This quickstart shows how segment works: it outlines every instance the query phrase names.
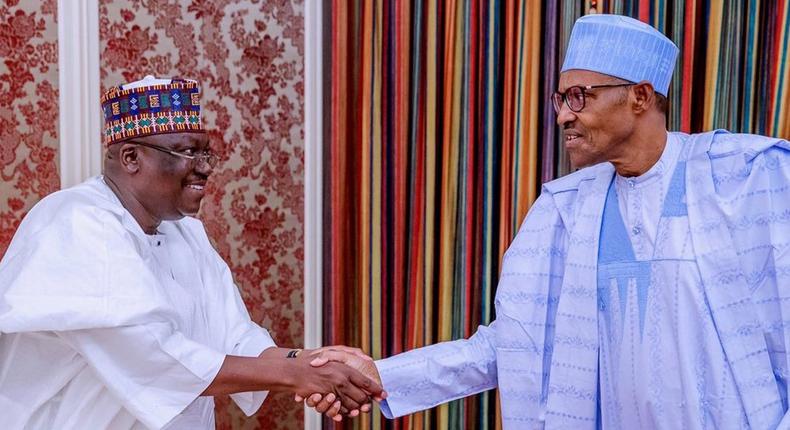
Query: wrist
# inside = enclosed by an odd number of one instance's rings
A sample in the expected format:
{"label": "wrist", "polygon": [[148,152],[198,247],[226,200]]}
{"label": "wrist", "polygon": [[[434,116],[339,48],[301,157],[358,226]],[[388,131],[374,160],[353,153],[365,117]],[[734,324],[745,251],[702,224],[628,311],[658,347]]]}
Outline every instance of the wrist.
{"label": "wrist", "polygon": [[277,391],[296,392],[303,382],[304,371],[301,367],[299,361],[292,358],[287,358],[288,349],[281,354],[270,359],[275,370],[274,374],[279,386]]}
{"label": "wrist", "polygon": [[[263,351],[259,356],[261,366],[260,371],[264,373],[270,384],[270,390],[279,391],[293,391],[299,384],[299,377],[304,371],[300,370],[299,361],[294,358],[288,358],[289,353],[295,349],[290,348],[272,347]],[[298,356],[305,355],[303,350]]]}
{"label": "wrist", "polygon": [[288,358],[289,353],[296,350],[301,351],[299,354],[304,354],[305,351],[299,349],[293,348],[274,347],[270,347],[261,352],[258,357],[261,358],[271,359],[282,358]]}

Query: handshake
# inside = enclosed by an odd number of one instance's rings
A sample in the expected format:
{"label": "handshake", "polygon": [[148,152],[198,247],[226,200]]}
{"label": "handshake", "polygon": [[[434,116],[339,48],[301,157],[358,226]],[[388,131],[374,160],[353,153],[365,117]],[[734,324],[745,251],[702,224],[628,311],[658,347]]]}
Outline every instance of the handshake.
{"label": "handshake", "polygon": [[359,349],[343,346],[330,346],[300,352],[295,358],[302,362],[298,364],[309,363],[309,367],[304,367],[303,382],[295,384],[295,401],[302,402],[335,421],[341,421],[343,417],[356,417],[362,412],[370,412],[372,399],[379,403],[386,398],[377,369],[373,360]]}

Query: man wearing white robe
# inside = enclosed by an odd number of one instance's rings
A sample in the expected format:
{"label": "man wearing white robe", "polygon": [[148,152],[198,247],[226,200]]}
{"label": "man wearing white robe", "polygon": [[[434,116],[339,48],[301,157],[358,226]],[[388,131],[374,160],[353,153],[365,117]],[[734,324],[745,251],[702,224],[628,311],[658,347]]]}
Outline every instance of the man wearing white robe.
{"label": "man wearing white robe", "polygon": [[[623,16],[593,15],[580,18],[574,26],[554,103],[573,165],[585,168],[545,185],[504,257],[496,298],[496,322],[480,328],[471,338],[428,346],[378,361],[375,368],[356,365],[381,380],[390,397],[382,404],[382,412],[391,419],[494,388],[499,387],[504,429],[625,429],[790,428],[787,412],[790,325],[790,144],[786,140],[718,131],[695,135],[666,132],[666,95],[678,51],[671,41],[647,25]],[[360,360],[331,352],[316,365],[334,359],[352,364]],[[320,396],[311,396],[307,403],[322,412],[327,408]]]}
{"label": "man wearing white robe", "polygon": [[214,429],[214,395],[229,394],[248,416],[257,411],[270,389],[306,393],[333,392],[350,411],[367,402],[366,395],[380,395],[380,387],[344,365],[318,374],[311,370],[309,354],[277,348],[266,330],[251,321],[227,266],[211,245],[201,222],[194,218],[204,194],[205,183],[216,161],[200,121],[199,89],[195,81],[147,79],[111,89],[104,96],[106,158],[104,175],[46,197],[33,207],[20,226],[0,265],[0,427],[7,429]]}

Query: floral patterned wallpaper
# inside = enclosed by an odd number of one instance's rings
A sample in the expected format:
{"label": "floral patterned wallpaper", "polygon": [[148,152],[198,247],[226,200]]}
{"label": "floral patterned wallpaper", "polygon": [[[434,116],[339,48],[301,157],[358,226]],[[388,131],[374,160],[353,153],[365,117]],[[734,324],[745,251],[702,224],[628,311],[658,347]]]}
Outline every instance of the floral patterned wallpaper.
{"label": "floral patterned wallpaper", "polygon": [[[303,2],[298,0],[103,0],[100,4],[100,52],[102,91],[110,86],[139,79],[150,73],[158,77],[176,76],[197,79],[203,86],[202,104],[213,147],[223,160],[210,178],[208,195],[199,214],[221,255],[229,264],[253,319],[269,329],[277,343],[284,346],[300,346],[303,339]],[[258,415],[249,419],[227,398],[217,398],[217,428],[222,429],[293,429],[302,427],[302,408],[288,395],[269,396]]]}
{"label": "floral patterned wallpaper", "polygon": [[0,257],[3,255],[19,223],[30,207],[43,197],[59,188],[58,157],[58,97],[57,0],[32,1],[4,0],[0,6]]}

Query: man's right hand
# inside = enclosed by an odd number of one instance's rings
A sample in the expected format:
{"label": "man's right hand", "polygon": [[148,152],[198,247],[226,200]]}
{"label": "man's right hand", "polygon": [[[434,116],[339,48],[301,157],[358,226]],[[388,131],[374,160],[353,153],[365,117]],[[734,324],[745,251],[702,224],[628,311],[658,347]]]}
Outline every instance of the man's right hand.
{"label": "man's right hand", "polygon": [[[314,352],[309,356],[312,358],[311,365],[319,368],[338,363],[342,363],[358,371],[375,382],[379,386],[381,386],[381,380],[374,362],[370,357],[363,353],[360,349],[342,346],[335,346],[322,348]],[[332,393],[316,392],[307,397],[297,395],[295,400],[300,402],[304,400],[309,407],[313,407],[316,411],[329,417],[336,421],[342,420],[343,415],[353,417],[359,414],[354,409],[347,413],[341,406]],[[372,395],[373,399],[379,402],[386,398],[386,392],[382,392],[378,395]],[[359,409],[363,412],[367,412],[371,409],[369,404],[365,404]]]}
{"label": "man's right hand", "polygon": [[340,362],[325,363],[321,367],[312,364],[320,353],[330,348],[303,351],[297,356],[291,359],[287,348],[270,347],[263,351],[258,357],[226,356],[218,373],[201,395],[206,396],[214,396],[253,391],[283,391],[292,392],[303,398],[315,393],[331,394],[339,412],[353,416],[370,409],[370,398],[381,398],[385,395],[380,384],[356,370]]}
{"label": "man's right hand", "polygon": [[[298,357],[288,360],[294,360],[295,365],[289,371],[293,386],[292,389],[297,397],[304,398],[316,393],[322,393],[322,398],[330,399],[331,407],[339,403],[338,412],[342,411],[352,416],[357,416],[360,410],[365,411],[370,410],[370,399],[380,399],[385,396],[378,377],[372,378],[363,373],[364,367],[354,365],[365,361],[360,357],[346,350],[323,348],[314,351],[304,350]],[[350,357],[342,356],[338,354],[346,354]]]}

